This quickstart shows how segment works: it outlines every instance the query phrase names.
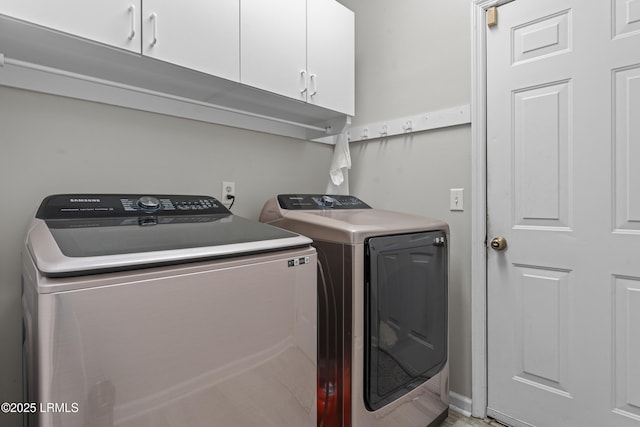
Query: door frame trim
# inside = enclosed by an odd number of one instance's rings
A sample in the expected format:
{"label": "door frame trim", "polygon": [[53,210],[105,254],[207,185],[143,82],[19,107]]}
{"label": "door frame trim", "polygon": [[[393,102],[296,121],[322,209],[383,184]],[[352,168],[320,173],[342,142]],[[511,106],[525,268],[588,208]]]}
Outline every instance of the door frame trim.
{"label": "door frame trim", "polygon": [[488,8],[508,3],[516,0],[473,0],[471,5],[472,49],[471,115],[472,131],[471,153],[472,159],[472,201],[473,211],[471,219],[471,294],[472,302],[471,306],[472,396],[471,414],[475,417],[484,418],[487,414],[487,350],[487,227],[487,159],[486,155],[487,143],[487,121],[486,108],[487,98],[486,37],[487,33],[486,12]]}

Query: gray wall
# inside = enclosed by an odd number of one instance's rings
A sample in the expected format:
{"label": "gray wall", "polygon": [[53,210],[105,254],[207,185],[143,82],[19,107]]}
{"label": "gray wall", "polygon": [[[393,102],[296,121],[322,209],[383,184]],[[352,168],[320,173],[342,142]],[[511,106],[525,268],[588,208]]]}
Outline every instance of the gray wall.
{"label": "gray wall", "polygon": [[[222,180],[235,180],[237,197],[233,212],[252,219],[257,219],[264,200],[280,192],[323,192],[327,184],[332,146],[307,142],[93,103],[8,88],[0,86],[0,198],[2,202],[0,232],[0,402],[18,402],[22,400],[21,373],[21,347],[20,254],[27,225],[39,203],[46,195],[65,192],[107,192],[199,194],[219,196]],[[0,413],[0,426],[10,426],[9,417]],[[13,417],[13,425],[18,425],[18,417]]]}
{"label": "gray wall", "polygon": [[[339,0],[356,13],[356,110],[355,125],[383,121],[470,103],[471,64],[470,19],[471,2],[467,0]],[[350,144],[353,166],[349,176],[351,192],[376,207],[436,217],[449,222],[451,230],[450,253],[450,385],[452,391],[466,397],[471,397],[471,287],[470,259],[471,223],[471,127],[467,125],[403,136]],[[449,188],[465,188],[465,212],[449,212]]]}

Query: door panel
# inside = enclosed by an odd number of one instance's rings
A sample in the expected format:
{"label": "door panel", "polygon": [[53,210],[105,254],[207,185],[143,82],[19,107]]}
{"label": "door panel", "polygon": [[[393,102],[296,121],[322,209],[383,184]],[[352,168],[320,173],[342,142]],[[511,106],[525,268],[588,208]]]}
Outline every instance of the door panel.
{"label": "door panel", "polygon": [[615,119],[614,146],[616,153],[615,164],[616,168],[615,191],[615,198],[616,226],[621,232],[640,231],[640,168],[631,166],[640,164],[640,103],[640,65],[625,69],[615,70],[613,80],[615,85],[613,106]]}
{"label": "door panel", "polygon": [[636,261],[640,248],[640,66],[640,0],[587,2],[576,0],[516,0],[498,8],[498,25],[487,30],[487,149],[488,239],[501,235],[508,243],[505,251],[488,251],[488,414],[513,425],[558,426],[640,426],[640,280],[640,267]]}
{"label": "door panel", "polygon": [[640,336],[640,277],[614,277],[615,308],[614,351],[616,355],[615,390],[615,399],[616,409],[622,413],[633,414],[640,417],[640,344],[639,340],[631,338]]}
{"label": "door panel", "polygon": [[621,36],[630,35],[635,32],[640,32],[640,0],[613,0],[614,14],[614,32],[615,36]]}
{"label": "door panel", "polygon": [[568,155],[570,148],[568,125],[570,114],[569,100],[570,82],[565,81],[540,87],[525,89],[514,93],[514,127],[516,131],[513,138],[514,196],[515,226],[569,227],[569,216]]}
{"label": "door panel", "polygon": [[514,64],[539,59],[548,55],[560,53],[565,53],[571,48],[570,27],[570,16],[569,11],[562,11],[557,14],[532,22],[528,22],[514,29],[513,33],[514,37],[512,47]]}
{"label": "door panel", "polygon": [[554,270],[529,266],[515,266],[517,273],[516,285],[517,305],[522,315],[517,319],[516,330],[516,362],[515,379],[529,385],[553,391],[568,397],[568,354],[567,341],[569,313],[569,287],[572,277],[570,271]]}

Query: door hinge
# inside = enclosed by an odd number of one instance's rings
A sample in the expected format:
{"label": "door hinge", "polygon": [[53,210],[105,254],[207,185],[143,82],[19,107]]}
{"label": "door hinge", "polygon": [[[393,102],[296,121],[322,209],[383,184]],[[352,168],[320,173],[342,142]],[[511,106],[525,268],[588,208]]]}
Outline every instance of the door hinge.
{"label": "door hinge", "polygon": [[494,7],[488,8],[486,12],[486,16],[487,26],[490,28],[497,26],[498,20],[497,12],[497,8],[495,5]]}

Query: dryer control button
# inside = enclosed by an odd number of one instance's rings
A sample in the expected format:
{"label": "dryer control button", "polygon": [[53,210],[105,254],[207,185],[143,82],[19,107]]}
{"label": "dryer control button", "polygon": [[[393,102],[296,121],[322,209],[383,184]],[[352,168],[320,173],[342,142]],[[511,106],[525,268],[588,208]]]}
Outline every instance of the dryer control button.
{"label": "dryer control button", "polygon": [[160,202],[157,198],[150,196],[143,196],[138,199],[138,206],[146,210],[157,210],[160,206]]}

